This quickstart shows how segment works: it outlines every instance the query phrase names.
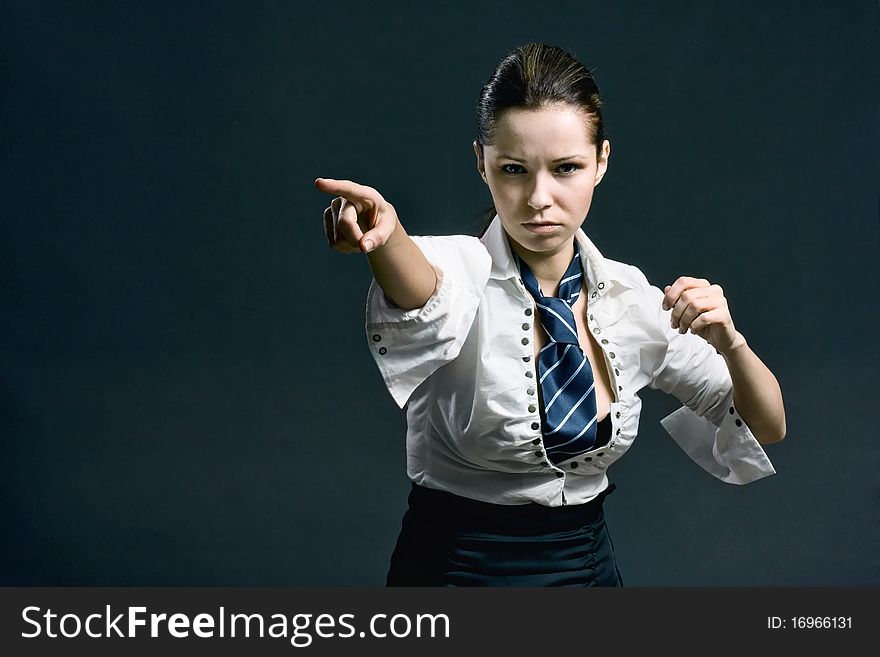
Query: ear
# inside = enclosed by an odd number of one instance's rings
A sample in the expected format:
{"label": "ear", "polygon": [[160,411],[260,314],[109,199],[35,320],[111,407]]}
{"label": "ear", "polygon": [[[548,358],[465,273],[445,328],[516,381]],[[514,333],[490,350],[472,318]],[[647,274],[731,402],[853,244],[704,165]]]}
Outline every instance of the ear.
{"label": "ear", "polygon": [[607,170],[611,149],[609,140],[604,140],[601,155],[598,161],[597,172],[594,187],[599,184]]}
{"label": "ear", "polygon": [[472,144],[473,149],[476,156],[476,163],[477,169],[484,183],[488,184],[485,172],[485,164],[483,154],[478,143],[475,139]]}

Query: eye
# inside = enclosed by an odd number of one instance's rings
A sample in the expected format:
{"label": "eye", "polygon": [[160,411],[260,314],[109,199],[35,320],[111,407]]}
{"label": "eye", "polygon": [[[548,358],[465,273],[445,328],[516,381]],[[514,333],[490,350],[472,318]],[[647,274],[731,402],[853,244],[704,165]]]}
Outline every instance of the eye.
{"label": "eye", "polygon": [[[570,162],[559,165],[558,170],[564,175],[571,175],[583,168],[580,164]],[[522,173],[522,166],[518,164],[512,164],[508,163],[500,166],[502,172],[508,175],[517,175]]]}

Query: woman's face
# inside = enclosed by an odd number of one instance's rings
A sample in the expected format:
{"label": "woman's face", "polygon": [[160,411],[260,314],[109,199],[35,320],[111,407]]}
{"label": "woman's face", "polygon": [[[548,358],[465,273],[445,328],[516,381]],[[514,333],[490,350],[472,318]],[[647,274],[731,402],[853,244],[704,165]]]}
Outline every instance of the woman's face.
{"label": "woman's face", "polygon": [[484,145],[482,157],[478,145],[474,142],[478,170],[490,189],[496,210],[507,233],[513,241],[528,251],[550,255],[568,244],[585,219],[590,207],[594,188],[602,178],[607,168],[610,145],[607,140],[603,142],[602,158],[597,161],[596,146],[589,141],[587,116],[569,105],[558,104],[535,110],[513,108],[503,111],[496,124],[494,145]]}

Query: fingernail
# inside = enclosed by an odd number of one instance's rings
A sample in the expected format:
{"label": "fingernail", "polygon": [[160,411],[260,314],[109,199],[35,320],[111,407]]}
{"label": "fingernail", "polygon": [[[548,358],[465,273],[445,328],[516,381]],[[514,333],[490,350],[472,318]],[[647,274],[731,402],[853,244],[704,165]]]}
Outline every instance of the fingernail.
{"label": "fingernail", "polygon": [[372,250],[374,246],[374,243],[370,240],[369,239],[364,241],[364,248],[365,252],[368,252]]}

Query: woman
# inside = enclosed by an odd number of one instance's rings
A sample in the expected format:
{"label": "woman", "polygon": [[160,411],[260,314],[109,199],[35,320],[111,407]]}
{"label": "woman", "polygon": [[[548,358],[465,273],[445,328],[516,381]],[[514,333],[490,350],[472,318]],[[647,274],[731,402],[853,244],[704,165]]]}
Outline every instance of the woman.
{"label": "woman", "polygon": [[722,289],[704,279],[683,275],[661,290],[649,284],[639,268],[603,257],[582,230],[594,190],[608,169],[610,145],[604,134],[599,93],[590,71],[560,47],[529,43],[507,54],[480,93],[475,150],[477,170],[494,198],[489,223],[481,236],[407,236],[393,206],[374,189],[347,180],[316,179],[318,189],[336,196],[323,214],[330,247],[342,253],[365,252],[374,277],[368,293],[366,325],[369,346],[391,395],[407,415],[407,470],[413,486],[388,574],[386,585],[499,586],[623,586],[602,510],[602,499],[613,490],[605,470],[628,449],[636,436],[640,407],[637,391],[648,385],[680,398],[684,406],[660,422],[696,464],[723,481],[742,485],[775,472],[760,444],[781,441],[785,433],[784,406],[777,381],[735,329]]}

